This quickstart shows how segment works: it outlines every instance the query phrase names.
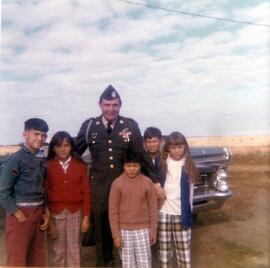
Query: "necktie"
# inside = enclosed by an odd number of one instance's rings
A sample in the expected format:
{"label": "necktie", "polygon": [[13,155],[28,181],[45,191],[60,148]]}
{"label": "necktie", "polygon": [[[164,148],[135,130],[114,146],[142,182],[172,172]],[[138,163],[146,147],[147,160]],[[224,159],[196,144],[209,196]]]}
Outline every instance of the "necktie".
{"label": "necktie", "polygon": [[112,121],[108,121],[107,125],[106,130],[109,136],[111,134],[112,130]]}

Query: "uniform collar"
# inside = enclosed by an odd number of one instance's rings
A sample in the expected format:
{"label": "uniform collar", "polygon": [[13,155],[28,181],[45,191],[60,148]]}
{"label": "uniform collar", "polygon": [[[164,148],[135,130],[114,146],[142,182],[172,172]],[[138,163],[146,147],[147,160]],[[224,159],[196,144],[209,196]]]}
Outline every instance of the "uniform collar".
{"label": "uniform collar", "polygon": [[[102,122],[105,127],[106,128],[108,124],[109,121],[107,119],[106,120],[104,116],[102,116],[101,119]],[[111,126],[113,129],[116,124],[117,119],[118,121],[119,116],[114,120],[110,122],[113,122],[111,124]]]}

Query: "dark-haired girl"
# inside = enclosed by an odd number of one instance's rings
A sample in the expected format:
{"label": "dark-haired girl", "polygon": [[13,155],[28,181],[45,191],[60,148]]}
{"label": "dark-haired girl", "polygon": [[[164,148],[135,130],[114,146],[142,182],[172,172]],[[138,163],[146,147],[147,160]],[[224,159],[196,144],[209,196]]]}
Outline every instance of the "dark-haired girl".
{"label": "dark-haired girl", "polygon": [[159,254],[161,267],[172,267],[173,252],[173,248],[175,248],[177,263],[177,267],[184,267],[186,268],[191,266],[190,248],[191,236],[193,187],[197,172],[196,168],[191,158],[188,144],[186,138],[179,132],[173,132],[166,139],[162,152],[161,161],[163,176],[161,181],[161,185],[164,189],[166,193],[166,199],[160,209],[159,214],[158,239],[159,241]]}
{"label": "dark-haired girl", "polygon": [[49,145],[48,158],[48,165],[46,185],[52,224],[56,227],[56,235],[55,239],[49,239],[49,260],[50,266],[63,267],[80,267],[80,233],[88,231],[89,225],[90,203],[89,183],[86,168],[83,162],[74,156],[74,143],[72,138],[66,131],[59,131],[53,136]]}

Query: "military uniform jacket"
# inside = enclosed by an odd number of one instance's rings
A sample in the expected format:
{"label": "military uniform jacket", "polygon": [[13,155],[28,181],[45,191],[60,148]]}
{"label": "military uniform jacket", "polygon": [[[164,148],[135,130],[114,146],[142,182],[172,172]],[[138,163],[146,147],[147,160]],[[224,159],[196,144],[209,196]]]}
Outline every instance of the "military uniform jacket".
{"label": "military uniform jacket", "polygon": [[[113,180],[121,175],[123,171],[123,160],[128,148],[136,152],[143,152],[143,140],[137,123],[133,119],[120,116],[117,119],[111,134],[108,134],[102,121],[102,116],[94,118],[90,118],[83,123],[76,139],[76,147],[77,151],[81,156],[88,146],[91,153],[92,160],[90,172],[90,177],[92,184],[92,201],[104,202],[107,206],[110,187]],[[145,175],[149,176],[154,181],[156,181],[155,172],[151,167],[143,169],[147,171]],[[91,121],[90,126],[89,128],[89,122]]]}

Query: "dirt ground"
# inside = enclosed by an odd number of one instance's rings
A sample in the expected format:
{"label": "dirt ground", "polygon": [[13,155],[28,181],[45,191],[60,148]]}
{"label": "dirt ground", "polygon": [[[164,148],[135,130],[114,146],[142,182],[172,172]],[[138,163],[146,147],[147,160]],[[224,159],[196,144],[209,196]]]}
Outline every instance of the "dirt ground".
{"label": "dirt ground", "polygon": [[[270,222],[269,189],[270,171],[268,159],[265,159],[259,163],[255,163],[251,161],[237,162],[232,162],[230,169],[230,184],[233,195],[224,205],[221,209],[199,214],[192,234],[192,268],[199,268],[261,268],[270,266],[269,250],[270,248]],[[87,267],[94,267],[95,261],[95,251],[94,247],[83,248],[82,255],[82,266]],[[4,266],[5,262],[4,243],[3,239],[4,229],[3,217],[1,217],[0,224],[0,266]]]}

